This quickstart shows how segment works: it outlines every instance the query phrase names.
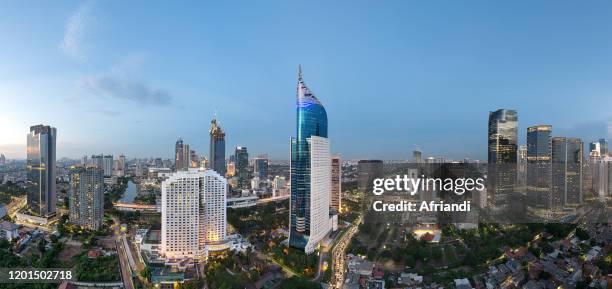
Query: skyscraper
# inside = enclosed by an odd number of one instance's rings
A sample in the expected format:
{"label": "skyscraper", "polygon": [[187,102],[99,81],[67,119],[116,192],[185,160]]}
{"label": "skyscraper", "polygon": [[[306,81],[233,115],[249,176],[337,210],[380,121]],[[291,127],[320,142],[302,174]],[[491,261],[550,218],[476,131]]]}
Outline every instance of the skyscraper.
{"label": "skyscraper", "polygon": [[603,157],[607,156],[608,152],[608,141],[609,140],[601,138],[603,139],[599,139],[598,143],[600,144],[600,155]]}
{"label": "skyscraper", "polygon": [[268,169],[269,161],[267,157],[268,156],[262,155],[260,156],[259,156],[253,160],[254,166],[254,174],[260,178],[260,180],[266,180],[268,176]]}
{"label": "skyscraper", "polygon": [[112,176],[112,174],[114,167],[114,163],[113,156],[111,155],[104,155],[103,158],[103,165],[104,177],[108,177]]}
{"label": "skyscraper", "polygon": [[383,160],[358,160],[358,190],[366,194],[370,194],[372,190],[373,184],[373,179],[379,178],[383,176]]}
{"label": "skyscraper", "polygon": [[50,126],[38,125],[30,127],[30,132],[27,136],[27,183],[28,187],[27,202],[28,211],[36,216],[45,217],[55,214],[56,210],[56,141],[57,135],[56,128]]}
{"label": "skyscraper", "polygon": [[70,221],[83,227],[89,229],[96,230],[101,226],[102,222],[104,206],[104,170],[97,166],[91,165],[87,165],[82,167],[77,167],[73,169],[70,175],[69,210],[69,217]]}
{"label": "skyscraper", "polygon": [[191,164],[190,159],[191,155],[190,152],[191,152],[188,144],[185,144],[181,138],[179,138],[176,143],[175,146],[175,169],[178,171],[183,170],[187,170],[190,166]]}
{"label": "skyscraper", "polygon": [[109,177],[112,175],[113,169],[113,163],[114,163],[112,155],[105,155],[101,154],[99,155],[92,155],[91,158],[91,163],[96,166],[100,167],[104,172],[104,177]]}
{"label": "skyscraper", "polygon": [[518,155],[517,176],[517,186],[523,188],[526,186],[527,166],[527,146],[525,145],[520,145],[518,151]]}
{"label": "skyscraper", "polygon": [[342,197],[341,180],[342,170],[341,163],[341,159],[339,155],[333,155],[331,161],[332,159],[331,168],[331,199],[330,208],[335,210],[336,212],[340,212],[341,206],[341,195]]}
{"label": "skyscraper", "polygon": [[509,195],[513,193],[516,185],[517,167],[517,148],[518,118],[516,110],[500,109],[489,113],[488,130],[488,178],[491,198],[493,205],[499,208],[507,206]]}
{"label": "skyscraper", "polygon": [[199,156],[197,154],[195,150],[190,150],[189,153],[189,167],[192,168],[198,168],[200,164]]}
{"label": "skyscraper", "polygon": [[186,171],[180,171],[173,174],[167,179],[162,182],[162,212],[161,249],[166,258],[187,258],[206,259],[209,250],[223,249],[226,239],[226,194],[227,182],[224,177],[211,170],[190,169]]}
{"label": "skyscraper", "polygon": [[237,146],[235,149],[235,155],[234,153],[236,175],[238,178],[238,187],[243,189],[248,187],[249,181],[249,172],[248,167],[249,163],[248,156],[247,147],[241,146]]}
{"label": "skyscraper", "polygon": [[578,138],[552,137],[552,204],[553,208],[559,209],[566,206],[576,206],[582,203],[583,174],[582,170],[583,166],[583,142]]}
{"label": "skyscraper", "polygon": [[552,126],[548,125],[538,125],[527,128],[527,188],[530,205],[539,208],[546,209],[550,209],[552,205],[552,197],[551,193],[552,189],[551,160],[551,140]]}
{"label": "skyscraper", "polygon": [[210,135],[210,152],[209,156],[210,158],[211,168],[218,173],[223,176],[226,174],[225,151],[225,134],[223,130],[220,126],[214,117],[211,122]]}
{"label": "skyscraper", "polygon": [[115,168],[115,175],[119,177],[121,177],[125,176],[126,166],[126,160],[124,155],[122,154],[117,158]]}
{"label": "skyscraper", "polygon": [[412,162],[417,163],[422,163],[422,153],[420,149],[420,148],[416,147],[412,154]]}
{"label": "skyscraper", "polygon": [[330,143],[327,137],[327,115],[325,109],[321,103],[305,85],[300,68],[298,75],[297,100],[297,132],[296,137],[291,139],[290,173],[291,177],[290,225],[289,240],[290,246],[303,250],[308,254],[313,253],[318,244],[331,230],[329,211],[331,187],[331,164]]}

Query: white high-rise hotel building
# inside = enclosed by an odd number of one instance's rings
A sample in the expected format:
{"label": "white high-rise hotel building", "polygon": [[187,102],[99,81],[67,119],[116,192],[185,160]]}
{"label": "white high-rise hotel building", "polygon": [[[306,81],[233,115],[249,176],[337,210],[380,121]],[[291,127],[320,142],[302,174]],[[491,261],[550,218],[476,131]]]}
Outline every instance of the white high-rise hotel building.
{"label": "white high-rise hotel building", "polygon": [[198,259],[207,259],[208,250],[215,250],[224,248],[226,237],[226,200],[227,180],[214,171],[210,170],[191,169],[186,171],[178,171],[162,182],[162,229],[161,244],[162,254],[169,259],[193,258]]}

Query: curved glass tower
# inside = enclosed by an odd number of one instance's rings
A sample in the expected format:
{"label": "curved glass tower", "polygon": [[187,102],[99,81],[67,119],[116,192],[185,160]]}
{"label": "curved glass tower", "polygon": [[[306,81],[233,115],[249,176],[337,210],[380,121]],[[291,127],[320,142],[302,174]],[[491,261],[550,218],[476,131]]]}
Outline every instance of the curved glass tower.
{"label": "curved glass tower", "polygon": [[321,103],[312,93],[304,83],[300,67],[298,75],[297,98],[297,136],[291,139],[291,201],[290,224],[290,238],[289,243],[293,247],[305,250],[307,253],[311,253],[316,245],[329,231],[329,202],[331,186],[331,158],[329,150],[329,142],[327,138],[327,115],[325,109]]}

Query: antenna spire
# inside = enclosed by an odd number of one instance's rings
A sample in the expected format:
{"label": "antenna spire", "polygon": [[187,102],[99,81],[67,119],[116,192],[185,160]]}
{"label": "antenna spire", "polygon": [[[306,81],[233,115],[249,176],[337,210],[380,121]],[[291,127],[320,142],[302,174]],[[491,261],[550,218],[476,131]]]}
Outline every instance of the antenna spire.
{"label": "antenna spire", "polygon": [[298,80],[301,81],[303,80],[302,73],[301,65],[302,64],[298,65]]}

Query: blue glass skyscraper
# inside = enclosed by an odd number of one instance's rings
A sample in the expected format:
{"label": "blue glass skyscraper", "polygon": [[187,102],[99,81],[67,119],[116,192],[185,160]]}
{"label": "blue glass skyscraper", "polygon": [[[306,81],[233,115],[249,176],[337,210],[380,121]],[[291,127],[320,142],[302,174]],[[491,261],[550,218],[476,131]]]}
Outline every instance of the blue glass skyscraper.
{"label": "blue glass skyscraper", "polygon": [[[312,252],[314,244],[319,242],[322,237],[329,231],[329,227],[325,225],[329,216],[329,194],[331,187],[331,168],[329,148],[329,142],[327,138],[327,115],[325,109],[321,103],[305,85],[300,68],[298,75],[297,100],[297,136],[291,139],[291,201],[290,224],[290,246],[304,250],[308,253]],[[323,163],[327,157],[327,172]],[[323,195],[327,189],[327,197]],[[317,164],[311,164],[314,159]],[[316,185],[311,181],[316,179]]]}

